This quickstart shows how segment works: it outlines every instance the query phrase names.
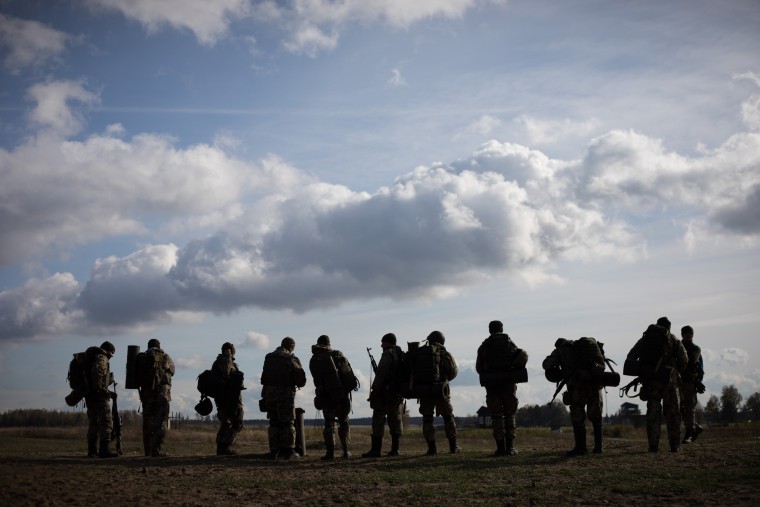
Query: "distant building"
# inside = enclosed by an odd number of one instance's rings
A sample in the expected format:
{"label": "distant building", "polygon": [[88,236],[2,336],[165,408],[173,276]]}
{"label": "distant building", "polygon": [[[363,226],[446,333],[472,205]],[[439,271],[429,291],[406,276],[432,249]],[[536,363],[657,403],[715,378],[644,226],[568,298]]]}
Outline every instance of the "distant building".
{"label": "distant building", "polygon": [[492,412],[488,407],[482,406],[476,412],[478,420],[478,427],[483,428],[490,428],[492,425]]}

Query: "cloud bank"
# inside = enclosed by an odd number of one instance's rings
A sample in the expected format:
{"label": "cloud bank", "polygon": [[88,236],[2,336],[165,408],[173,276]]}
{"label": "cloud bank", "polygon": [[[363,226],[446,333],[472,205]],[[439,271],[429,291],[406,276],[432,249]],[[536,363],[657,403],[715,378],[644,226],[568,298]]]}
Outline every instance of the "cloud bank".
{"label": "cloud bank", "polygon": [[[660,141],[637,132],[616,130],[591,140],[581,160],[558,160],[525,146],[493,139],[462,160],[420,166],[369,194],[314,179],[273,156],[252,164],[227,152],[227,144],[178,147],[170,137],[142,133],[126,139],[120,125],[81,140],[70,139],[75,105],[95,100],[83,83],[48,83],[29,95],[36,101],[38,134],[10,151],[0,150],[3,183],[0,195],[0,263],[7,265],[62,252],[117,236],[140,242],[142,246],[127,255],[103,257],[95,262],[88,280],[78,281],[72,273],[42,275],[0,293],[0,340],[42,339],[65,333],[93,334],[104,329],[126,329],[169,321],[181,314],[211,312],[224,313],[251,306],[302,312],[354,300],[382,297],[398,299],[443,297],[488,279],[514,274],[533,284],[556,278],[553,268],[559,262],[634,261],[645,254],[648,236],[642,224],[675,222],[691,235],[723,235],[756,241],[760,197],[760,134],[752,130],[735,134],[718,147],[691,158],[667,150]],[[246,337],[252,346],[261,346],[262,336]],[[743,107],[758,107],[754,96]]]}

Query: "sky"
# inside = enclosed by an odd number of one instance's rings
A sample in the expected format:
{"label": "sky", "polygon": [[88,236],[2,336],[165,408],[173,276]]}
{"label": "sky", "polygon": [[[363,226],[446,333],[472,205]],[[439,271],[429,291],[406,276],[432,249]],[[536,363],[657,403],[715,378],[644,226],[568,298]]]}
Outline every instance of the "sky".
{"label": "sky", "polygon": [[[473,365],[493,319],[529,354],[529,382],[518,387],[520,405],[548,403],[554,390],[540,368],[557,338],[597,337],[620,372],[626,354],[649,324],[668,315],[676,335],[689,323],[705,358],[706,399],[733,383],[745,399],[760,388],[760,98],[760,4],[753,0],[700,1],[514,0],[165,0],[0,0],[0,411],[27,408],[65,409],[66,375],[71,354],[110,339],[118,349],[112,361],[123,410],[139,408],[137,391],[123,389],[127,348],[157,337],[176,364],[171,409],[193,418],[197,375],[212,364],[223,342],[236,343],[238,364],[245,375],[246,418],[257,418],[263,358],[287,335],[297,340],[296,354],[306,366],[318,336],[326,333],[351,362],[363,387],[354,395],[353,418],[371,415],[366,399],[372,375],[366,348],[379,360],[381,335],[394,331],[402,347],[440,329],[461,371],[450,387],[455,416],[473,415],[486,399]],[[297,394],[297,404],[314,415],[312,382]],[[625,400],[611,387],[605,397],[605,413],[613,414]]]}

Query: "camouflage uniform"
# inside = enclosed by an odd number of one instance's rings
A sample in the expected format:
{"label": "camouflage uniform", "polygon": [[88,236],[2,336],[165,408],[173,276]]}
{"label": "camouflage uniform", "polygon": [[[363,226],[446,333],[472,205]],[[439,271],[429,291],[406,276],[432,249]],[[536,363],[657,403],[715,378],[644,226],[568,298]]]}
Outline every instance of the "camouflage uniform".
{"label": "camouflage uniform", "polygon": [[304,386],[306,382],[305,373],[299,360],[292,352],[295,347],[295,342],[290,338],[285,338],[282,345],[265,357],[264,367],[261,378],[263,402],[267,411],[267,416],[270,421],[268,435],[271,456],[275,458],[279,455],[289,458],[299,457],[294,449],[296,439],[295,422],[295,390]]}
{"label": "camouflage uniform", "polygon": [[[673,452],[678,451],[680,444],[680,400],[678,383],[679,373],[685,369],[688,359],[686,350],[677,338],[669,332],[669,321],[667,326],[663,326],[667,331],[667,342],[664,353],[660,351],[656,362],[660,364],[660,370],[665,366],[673,367],[666,381],[653,377],[647,378],[642,376],[641,400],[647,402],[647,433],[650,452],[658,452],[663,413],[666,421],[670,447]],[[649,355],[656,352],[646,350],[646,336],[642,336],[628,354],[627,359],[641,359],[643,363]]]}
{"label": "camouflage uniform", "polygon": [[[513,383],[498,385],[486,385],[486,406],[491,410],[493,436],[497,444],[496,455],[512,455],[517,454],[514,444],[518,399],[516,395],[517,385]],[[490,334],[482,343],[477,352],[476,368],[477,374],[500,372],[505,372],[514,367],[523,368],[527,362],[527,353],[515,345],[507,334],[503,333],[503,327],[500,322],[494,321],[488,325]]]}
{"label": "camouflage uniform", "polygon": [[[217,454],[222,455],[235,454],[230,448],[236,437],[243,428],[244,411],[241,393],[225,393],[224,396],[214,399],[217,410],[217,417],[220,422],[220,426],[216,436]],[[233,344],[225,343],[222,348],[222,353],[218,355],[212,366],[212,370],[228,380],[233,372],[240,371],[234,359],[235,350]]]}
{"label": "camouflage uniform", "polygon": [[[696,406],[698,402],[697,395],[702,384],[704,374],[703,361],[700,347],[693,343],[690,336],[688,341],[684,340],[681,342],[686,350],[688,358],[688,364],[685,370],[681,376],[680,392],[681,396],[681,414],[685,429],[685,434],[682,443],[691,443],[702,431],[702,427],[697,424],[695,418],[696,410]],[[682,337],[684,332],[682,329]]]}
{"label": "camouflage uniform", "polygon": [[592,382],[592,373],[602,373],[605,368],[604,357],[600,352],[594,357],[584,358],[585,364],[579,364],[579,360],[573,347],[573,341],[560,338],[555,343],[555,350],[541,363],[544,370],[560,368],[568,390],[563,397],[563,401],[570,407],[570,416],[574,432],[576,445],[574,449],[568,452],[568,456],[587,454],[586,444],[585,423],[586,418],[592,423],[595,441],[594,453],[602,453],[602,412],[603,406],[602,385]]}
{"label": "camouflage uniform", "polygon": [[175,366],[170,356],[160,349],[160,343],[151,343],[148,350],[154,354],[161,354],[163,358],[161,366],[162,372],[162,378],[156,389],[151,391],[144,389],[140,389],[140,397],[143,408],[143,440],[145,456],[161,456],[168,425],[171,396],[171,384],[172,378],[175,373]]}
{"label": "camouflage uniform", "polygon": [[312,356],[309,363],[309,368],[315,387],[315,393],[322,401],[322,411],[324,419],[323,437],[326,445],[326,453],[322,460],[333,459],[335,444],[335,425],[337,420],[339,425],[338,434],[344,458],[350,457],[349,447],[350,439],[349,415],[351,411],[351,397],[341,389],[328,392],[328,388],[325,384],[325,374],[322,370],[326,356],[339,357],[344,357],[340,351],[331,349],[329,339],[325,334],[318,338],[318,344],[312,346]]}
{"label": "camouflage uniform", "polygon": [[111,393],[108,388],[112,381],[112,375],[110,371],[110,358],[115,352],[115,348],[111,343],[106,341],[93,353],[94,357],[91,363],[89,373],[89,390],[85,397],[87,408],[87,414],[89,422],[87,435],[88,445],[88,455],[95,456],[95,446],[98,439],[100,445],[98,456],[103,457],[113,457],[117,455],[110,451],[111,434],[113,429],[113,422],[111,408]]}
{"label": "camouflage uniform", "polygon": [[[444,423],[444,430],[448,439],[451,453],[456,453],[462,451],[457,444],[457,431],[450,394],[445,390],[446,395],[442,397],[432,396],[422,396],[418,399],[420,404],[419,411],[423,419],[423,435],[428,445],[428,450],[427,454],[432,455],[437,453],[435,438],[434,413],[442,416]],[[421,350],[427,347],[435,349],[439,358],[438,372],[440,377],[433,381],[446,384],[457,376],[458,368],[452,355],[447,351],[443,345],[445,338],[439,331],[434,331],[428,337],[428,344],[419,348]]]}
{"label": "camouflage uniform", "polygon": [[392,446],[388,456],[397,456],[399,452],[400,437],[403,433],[403,426],[402,419],[404,411],[403,398],[400,393],[403,374],[403,351],[396,344],[396,336],[392,333],[387,333],[381,340],[383,350],[371,388],[370,399],[370,406],[373,410],[372,421],[372,449],[362,456],[367,457],[380,457],[385,424],[387,420],[392,440]]}

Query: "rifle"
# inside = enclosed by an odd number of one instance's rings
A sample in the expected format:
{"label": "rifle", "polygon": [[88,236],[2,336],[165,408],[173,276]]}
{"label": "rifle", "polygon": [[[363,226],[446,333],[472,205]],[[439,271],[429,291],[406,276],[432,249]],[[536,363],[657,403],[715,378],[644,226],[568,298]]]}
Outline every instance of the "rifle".
{"label": "rifle", "polygon": [[376,362],[375,359],[371,353],[371,348],[368,347],[367,350],[371,363],[372,370],[376,375],[377,369],[378,367]]}
{"label": "rifle", "polygon": [[119,456],[123,454],[121,439],[121,418],[118,411],[116,388],[117,384],[114,380],[113,384],[114,388],[112,392],[112,413],[113,425],[111,435],[111,440],[115,442],[116,451]]}

